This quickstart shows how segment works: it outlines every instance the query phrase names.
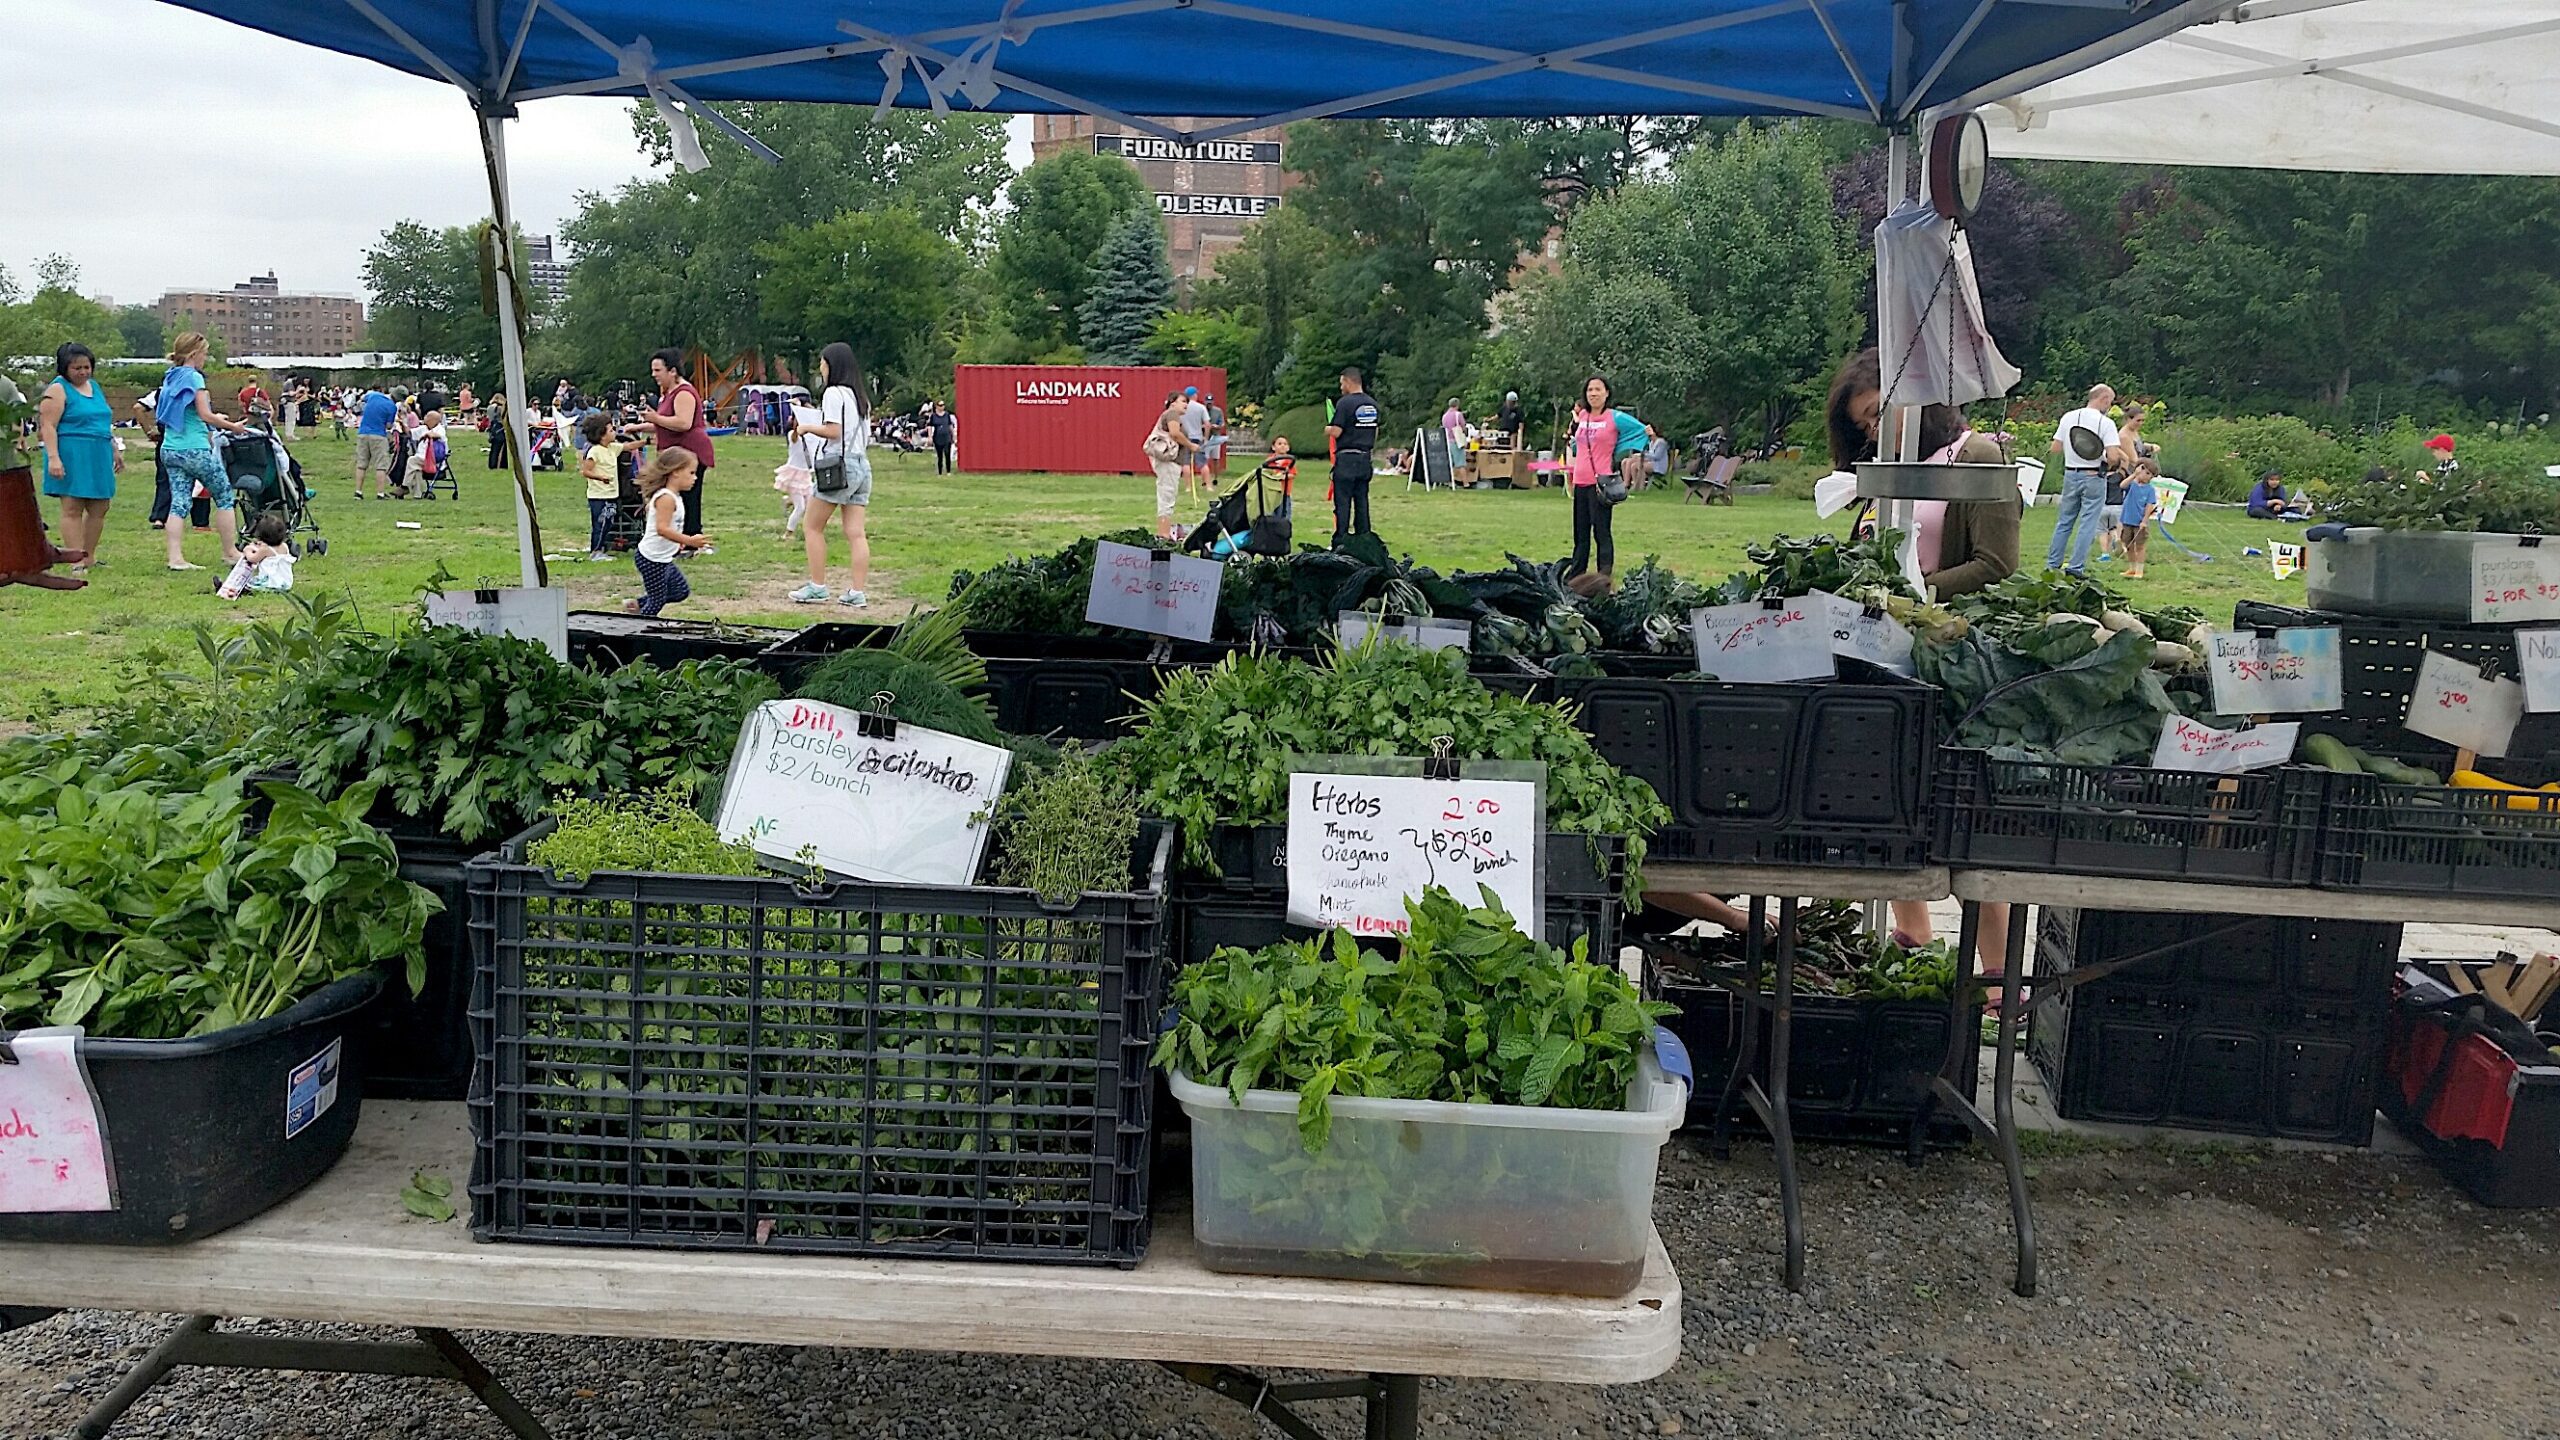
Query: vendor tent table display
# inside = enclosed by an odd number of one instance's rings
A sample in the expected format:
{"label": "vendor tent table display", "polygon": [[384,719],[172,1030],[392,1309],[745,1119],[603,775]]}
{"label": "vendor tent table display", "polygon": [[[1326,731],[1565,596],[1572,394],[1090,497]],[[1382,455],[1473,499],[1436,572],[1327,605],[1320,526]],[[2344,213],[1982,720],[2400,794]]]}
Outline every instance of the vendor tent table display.
{"label": "vendor tent table display", "polygon": [[[1680,1353],[1682,1288],[1656,1235],[1636,1287],[1619,1298],[1597,1299],[1211,1274],[1197,1263],[1187,1213],[1160,1211],[1147,1261],[1130,1271],[802,1255],[476,1245],[462,1224],[425,1225],[404,1216],[398,1194],[415,1172],[463,1174],[473,1154],[462,1106],[398,1103],[369,1105],[347,1160],[311,1188],[269,1214],[191,1246],[147,1252],[83,1246],[0,1245],[0,1302],[409,1327],[454,1329],[1159,1361],[1183,1378],[1239,1399],[1296,1436],[1317,1433],[1279,1418],[1305,1399],[1360,1398],[1375,1440],[1415,1436],[1417,1376],[1438,1375],[1600,1384],[1634,1383],[1668,1371]],[[312,1342],[265,1342],[250,1363],[322,1370],[363,1368],[379,1354]],[[1328,1385],[1264,1386],[1238,1367],[1344,1370],[1369,1378]],[[389,1373],[442,1374],[421,1364]]]}

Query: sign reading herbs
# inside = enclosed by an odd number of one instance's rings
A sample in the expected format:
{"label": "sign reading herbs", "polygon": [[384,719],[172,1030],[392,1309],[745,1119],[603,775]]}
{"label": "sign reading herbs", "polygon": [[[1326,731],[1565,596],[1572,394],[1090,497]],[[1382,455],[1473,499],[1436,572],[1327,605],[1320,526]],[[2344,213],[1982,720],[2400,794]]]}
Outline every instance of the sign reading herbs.
{"label": "sign reading herbs", "polygon": [[812,699],[769,701],[749,715],[721,795],[719,835],[780,863],[813,862],[832,872],[882,882],[955,886],[975,883],[987,838],[987,822],[1004,787],[1013,756],[1002,748]]}
{"label": "sign reading herbs", "polygon": [[1407,903],[1434,888],[1468,895],[1488,886],[1506,910],[1534,933],[1542,912],[1543,764],[1486,762],[1460,768],[1452,762],[1364,757],[1311,757],[1291,773],[1287,818],[1288,919],[1297,925],[1347,929],[1364,936],[1400,936],[1409,926]]}

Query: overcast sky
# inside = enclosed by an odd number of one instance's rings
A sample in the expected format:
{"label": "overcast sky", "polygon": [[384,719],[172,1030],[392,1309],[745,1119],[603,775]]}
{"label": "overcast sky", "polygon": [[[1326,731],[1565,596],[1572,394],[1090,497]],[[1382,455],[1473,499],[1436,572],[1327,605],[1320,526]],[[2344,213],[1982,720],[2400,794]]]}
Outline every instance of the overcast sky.
{"label": "overcast sky", "polygon": [[[147,304],[167,289],[224,287],[273,269],[286,289],[361,294],[362,251],[394,222],[409,217],[437,227],[475,222],[488,214],[486,184],[471,112],[454,89],[149,0],[0,0],[0,128],[9,158],[0,164],[0,262],[24,285],[39,258],[59,251],[80,263],[84,291]],[[560,99],[529,103],[509,129],[509,159],[519,223],[531,234],[555,231],[580,190],[609,190],[644,169],[621,100]],[[742,162],[745,152],[706,132],[714,164]],[[1027,128],[1016,120],[1015,163],[1028,162]]]}

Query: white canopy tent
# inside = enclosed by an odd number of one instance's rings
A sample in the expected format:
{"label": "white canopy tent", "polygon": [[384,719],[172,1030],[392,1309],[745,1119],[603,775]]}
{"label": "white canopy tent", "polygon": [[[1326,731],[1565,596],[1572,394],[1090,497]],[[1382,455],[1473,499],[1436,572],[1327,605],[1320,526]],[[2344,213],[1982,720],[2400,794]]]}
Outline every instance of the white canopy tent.
{"label": "white canopy tent", "polygon": [[2216,17],[2022,94],[1978,94],[1994,155],[2019,158],[2387,173],[2560,175],[2560,0],[2241,0]]}

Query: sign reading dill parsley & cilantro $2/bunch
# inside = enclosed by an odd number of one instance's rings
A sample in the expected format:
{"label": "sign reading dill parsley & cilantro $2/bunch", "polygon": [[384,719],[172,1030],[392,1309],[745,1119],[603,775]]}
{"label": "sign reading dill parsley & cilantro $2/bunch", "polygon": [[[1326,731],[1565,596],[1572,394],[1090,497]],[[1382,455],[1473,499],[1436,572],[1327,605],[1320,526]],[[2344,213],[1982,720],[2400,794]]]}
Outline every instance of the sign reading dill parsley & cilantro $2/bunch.
{"label": "sign reading dill parsley & cilantro $2/bunch", "polygon": [[1363,936],[1397,936],[1409,929],[1404,902],[1436,886],[1469,905],[1481,904],[1480,886],[1489,887],[1523,932],[1539,935],[1543,915],[1539,845],[1544,835],[1540,786],[1534,780],[1425,778],[1420,776],[1300,772],[1291,775],[1287,833],[1288,920],[1296,925],[1346,929]]}
{"label": "sign reading dill parsley & cilantro $2/bunch", "polygon": [[811,860],[831,872],[879,882],[959,886],[974,884],[988,836],[988,821],[1010,772],[1011,751],[810,699],[765,702],[748,716],[724,786],[717,826],[719,834],[785,866]]}

